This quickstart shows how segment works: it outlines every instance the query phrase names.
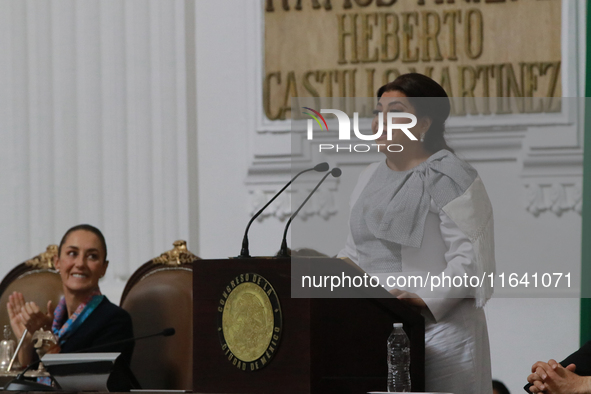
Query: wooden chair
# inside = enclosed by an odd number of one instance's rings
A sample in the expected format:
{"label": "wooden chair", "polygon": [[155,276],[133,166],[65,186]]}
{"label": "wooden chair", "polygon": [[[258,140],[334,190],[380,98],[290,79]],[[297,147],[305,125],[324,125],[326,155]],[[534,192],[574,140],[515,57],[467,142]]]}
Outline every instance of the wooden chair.
{"label": "wooden chair", "polygon": [[[59,274],[55,269],[53,265],[54,259],[57,254],[58,245],[49,245],[46,251],[18,265],[8,273],[0,283],[0,328],[6,325],[10,325],[7,309],[8,298],[15,290],[23,294],[26,301],[33,301],[45,312],[48,300],[53,300],[53,305],[56,306],[63,294],[62,282]],[[13,338],[18,342],[19,338]]]}
{"label": "wooden chair", "polygon": [[175,241],[173,249],[151,260],[138,268],[128,281],[123,292],[120,305],[131,314],[134,330],[134,335],[139,336],[155,333],[171,326],[177,331],[173,337],[156,337],[136,342],[131,364],[131,368],[143,389],[173,389],[192,390],[193,326],[192,265],[199,258],[187,250],[186,241]]}

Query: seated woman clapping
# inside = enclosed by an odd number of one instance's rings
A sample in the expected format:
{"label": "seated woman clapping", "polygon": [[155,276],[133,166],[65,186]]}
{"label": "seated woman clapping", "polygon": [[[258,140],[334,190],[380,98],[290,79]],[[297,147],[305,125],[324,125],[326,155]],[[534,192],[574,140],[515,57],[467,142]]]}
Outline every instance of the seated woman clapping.
{"label": "seated woman clapping", "polygon": [[131,317],[127,312],[110,302],[100,291],[98,282],[105,274],[108,266],[106,241],[101,231],[90,225],[82,224],[69,229],[63,237],[59,245],[55,266],[61,276],[64,295],[55,309],[50,300],[47,304],[47,309],[44,313],[34,302],[27,302],[21,293],[15,292],[9,297],[8,312],[13,331],[19,339],[28,330],[18,357],[22,366],[30,364],[35,358],[32,341],[32,334],[39,329],[51,330],[58,340],[58,344],[49,352],[58,353],[68,353],[90,349],[97,352],[120,352],[122,361],[129,366],[134,346],[133,342],[115,345],[109,344],[126,339],[134,338]]}

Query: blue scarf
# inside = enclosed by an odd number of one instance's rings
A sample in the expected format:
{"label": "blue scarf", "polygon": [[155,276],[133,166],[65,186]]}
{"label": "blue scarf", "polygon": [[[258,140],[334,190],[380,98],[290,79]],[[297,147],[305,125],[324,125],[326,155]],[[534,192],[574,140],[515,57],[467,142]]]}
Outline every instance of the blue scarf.
{"label": "blue scarf", "polygon": [[74,313],[68,318],[66,303],[64,297],[62,297],[54,312],[54,320],[52,326],[52,331],[58,338],[60,347],[73,334],[92,313],[105,297],[103,296],[97,288],[84,302],[79,305]]}

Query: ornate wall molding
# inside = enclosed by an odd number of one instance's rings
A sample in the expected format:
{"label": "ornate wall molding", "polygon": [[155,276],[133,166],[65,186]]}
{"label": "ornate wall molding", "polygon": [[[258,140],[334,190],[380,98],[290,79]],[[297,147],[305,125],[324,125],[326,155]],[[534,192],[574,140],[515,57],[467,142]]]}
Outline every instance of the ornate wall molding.
{"label": "ornate wall molding", "polygon": [[[338,213],[338,208],[335,203],[335,196],[337,185],[335,181],[332,189],[319,189],[310,199],[297,216],[301,220],[305,220],[311,217],[317,216],[325,220]],[[285,221],[292,215],[292,198],[294,194],[298,194],[297,198],[293,198],[296,208],[301,203],[312,189],[313,186],[296,192],[286,191],[275,200],[256,220],[261,221],[273,217],[281,221]],[[249,214],[252,216],[273,197],[276,191],[258,188],[250,189]]]}
{"label": "ornate wall molding", "polygon": [[565,183],[542,184],[538,183],[533,183],[526,186],[525,201],[525,206],[526,210],[535,216],[539,216],[542,213],[547,211],[559,216],[569,211],[574,211],[580,215],[582,211],[582,187],[580,183],[571,184]]}

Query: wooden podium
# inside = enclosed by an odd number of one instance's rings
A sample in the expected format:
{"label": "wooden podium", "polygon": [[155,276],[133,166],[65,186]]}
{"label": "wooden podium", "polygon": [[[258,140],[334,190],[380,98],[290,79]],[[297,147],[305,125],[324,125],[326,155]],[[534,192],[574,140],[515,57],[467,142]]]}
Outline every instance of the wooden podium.
{"label": "wooden podium", "polygon": [[[251,258],[247,259],[201,260],[194,263],[193,275],[194,339],[193,392],[216,393],[364,393],[371,391],[386,391],[387,364],[386,343],[394,322],[402,322],[411,342],[411,375],[413,391],[424,391],[424,318],[396,298],[291,298],[291,259]],[[220,340],[220,315],[229,291],[245,278],[245,274],[255,274],[273,287],[279,300],[282,320],[279,342],[272,350],[272,358],[266,359],[263,367],[252,370],[254,363],[244,370]],[[337,264],[347,265],[340,260]]]}

